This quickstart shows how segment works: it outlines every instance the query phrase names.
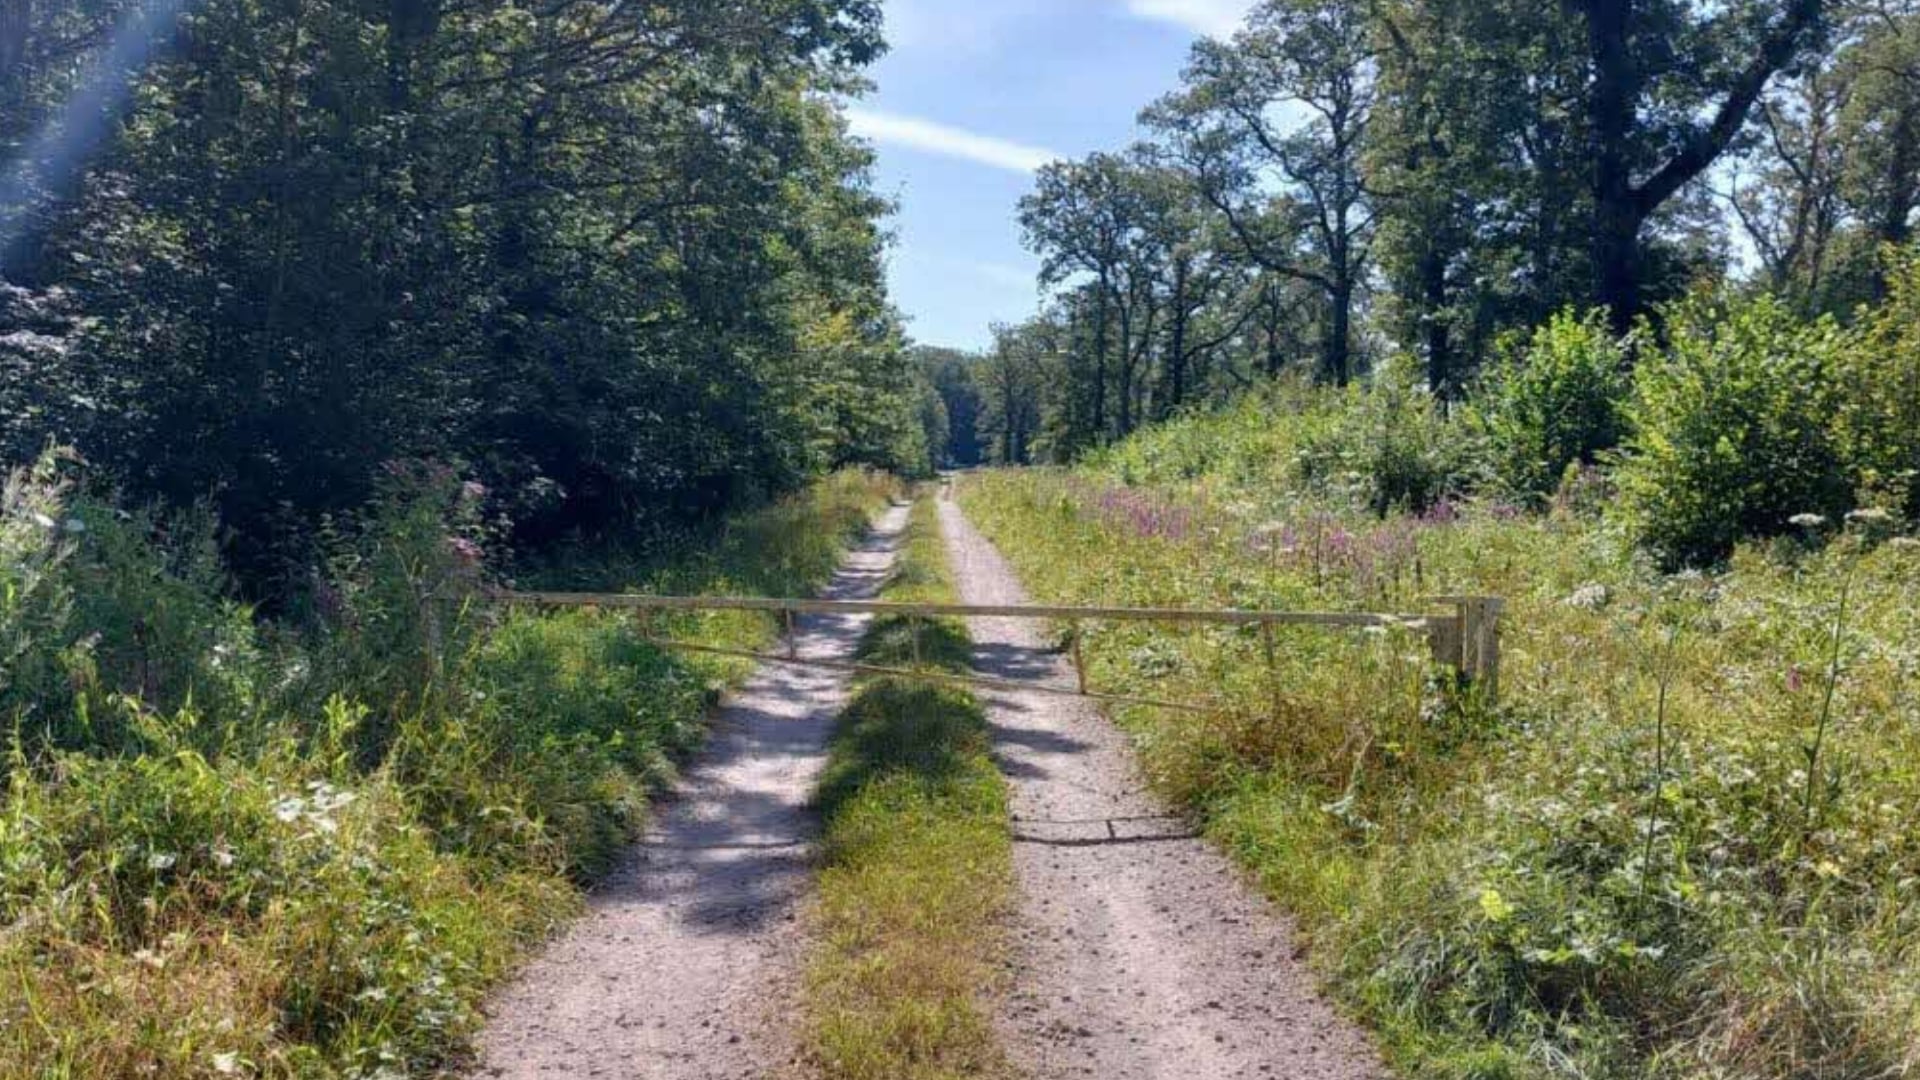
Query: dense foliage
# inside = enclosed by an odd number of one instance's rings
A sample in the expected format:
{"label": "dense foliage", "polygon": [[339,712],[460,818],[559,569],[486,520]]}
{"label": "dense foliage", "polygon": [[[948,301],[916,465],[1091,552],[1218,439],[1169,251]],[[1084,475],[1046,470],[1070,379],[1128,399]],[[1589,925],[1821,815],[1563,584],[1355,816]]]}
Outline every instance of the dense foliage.
{"label": "dense foliage", "polygon": [[[578,902],[574,887],[606,870],[644,822],[648,797],[699,739],[712,696],[742,665],[683,661],[648,644],[634,620],[603,613],[504,613],[470,599],[480,579],[475,493],[441,470],[405,470],[389,479],[366,528],[335,545],[310,625],[256,624],[225,583],[204,518],[118,514],[71,483],[57,460],[9,476],[0,515],[0,702],[11,722],[0,837],[0,1075],[360,1077],[426,1074],[458,1054],[486,988]],[[626,567],[623,586],[686,593],[798,594],[821,585],[892,485],[848,472],[645,564]],[[681,616],[658,630],[734,649],[761,647],[778,632],[771,617]]]}
{"label": "dense foliage", "polygon": [[[1647,0],[1631,4],[1580,0],[1262,0],[1235,34],[1196,44],[1178,88],[1143,111],[1144,138],[1131,147],[1047,166],[1019,210],[1029,246],[1041,259],[1042,313],[1024,325],[1002,329],[981,378],[987,438],[1002,461],[1068,460],[1196,405],[1213,405],[1287,369],[1342,385],[1399,358],[1441,402],[1458,401],[1523,338],[1565,310],[1592,311],[1616,339],[1646,319],[1660,332],[1666,306],[1702,286],[1773,292],[1793,314],[1852,320],[1858,308],[1887,300],[1896,267],[1883,252],[1909,242],[1920,207],[1920,10],[1906,0]],[[1550,488],[1563,464],[1611,447],[1620,432],[1605,409],[1576,418],[1541,447],[1510,446],[1509,479],[1524,490]],[[1556,385],[1508,386],[1513,393],[1569,394],[1607,375],[1565,326],[1535,347],[1558,351]],[[1023,408],[996,407],[990,386],[1022,385]]]}
{"label": "dense foliage", "polygon": [[[878,5],[867,0],[704,0],[666,5],[204,0],[174,19],[136,19],[145,6],[108,0],[4,0],[0,25],[20,25],[0,65],[0,457],[22,462],[56,438],[111,474],[133,502],[214,500],[232,561],[252,593],[279,598],[312,563],[322,519],[361,507],[389,460],[427,457],[468,462],[521,546],[706,518],[848,464],[918,467],[924,454],[917,400],[881,278],[881,201],[868,187],[869,152],[851,141],[834,104],[880,48]],[[130,59],[132,84],[118,110],[110,90]]]}

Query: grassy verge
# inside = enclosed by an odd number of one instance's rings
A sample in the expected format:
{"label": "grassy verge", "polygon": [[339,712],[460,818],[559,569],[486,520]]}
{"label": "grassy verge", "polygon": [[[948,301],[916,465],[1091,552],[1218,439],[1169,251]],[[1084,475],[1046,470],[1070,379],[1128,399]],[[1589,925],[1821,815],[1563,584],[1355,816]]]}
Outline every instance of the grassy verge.
{"label": "grassy verge", "polygon": [[1501,707],[1442,700],[1417,635],[1284,631],[1271,676],[1257,635],[1113,626],[1088,635],[1086,655],[1102,688],[1225,700],[1233,714],[1205,720],[1121,711],[1155,784],[1203,815],[1214,835],[1301,919],[1332,988],[1375,1026],[1406,1073],[1426,1077],[1899,1077],[1920,1071],[1920,834],[1910,826],[1920,795],[1920,622],[1912,603],[1920,550],[1911,540],[1746,549],[1717,577],[1661,577],[1601,517],[1576,506],[1532,516],[1490,503],[1386,520],[1293,482],[1285,424],[1250,408],[1152,431],[1077,471],[997,474],[969,480],[960,496],[971,517],[1007,555],[1044,602],[1419,611],[1424,596],[1480,592],[1510,600]]}
{"label": "grassy verge", "polygon": [[[806,1050],[817,1074],[844,1080],[907,1080],[1002,1076],[1008,1073],[979,1000],[996,972],[997,924],[1009,900],[1011,859],[1005,784],[991,760],[987,721],[978,703],[966,692],[889,678],[865,680],[840,718],[817,801],[827,823],[818,917],[822,943],[809,968]],[[936,602],[952,597],[931,502],[923,500],[915,509],[897,576],[885,595],[892,600]],[[889,617],[873,624],[860,647],[861,659],[884,666],[910,666],[916,656],[912,621]],[[921,662],[947,670],[966,670],[970,647],[961,624],[936,619],[919,628]]]}
{"label": "grassy verge", "polygon": [[[578,885],[596,876],[643,822],[649,792],[700,738],[708,704],[736,667],[690,663],[648,647],[631,621],[607,613],[517,614],[423,604],[476,580],[458,492],[431,478],[392,492],[374,521],[338,552],[308,621],[262,625],[224,592],[206,529],[123,513],[71,490],[51,466],[10,480],[0,521],[0,708],[14,735],[0,793],[0,1077],[397,1077],[431,1072],[460,1051],[483,993],[534,943],[578,908]],[[820,586],[891,487],[850,473],[738,521],[719,538],[627,571],[624,584],[660,589],[805,594]],[[774,636],[772,621],[712,618],[675,627],[701,640],[751,646]]]}

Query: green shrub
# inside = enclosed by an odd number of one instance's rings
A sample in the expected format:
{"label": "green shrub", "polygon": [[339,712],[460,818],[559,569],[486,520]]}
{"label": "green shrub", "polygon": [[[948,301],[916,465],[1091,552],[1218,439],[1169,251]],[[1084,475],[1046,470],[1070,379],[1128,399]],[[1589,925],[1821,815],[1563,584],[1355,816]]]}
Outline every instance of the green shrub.
{"label": "green shrub", "polygon": [[1627,432],[1627,404],[1632,388],[1627,344],[1611,335],[1604,313],[1577,314],[1568,310],[1537,329],[1524,348],[1494,364],[1485,377],[1473,400],[1473,413],[1487,436],[1492,468],[1510,491],[1537,499],[1553,493],[1571,466],[1596,464],[1601,454],[1618,446]]}
{"label": "green shrub", "polygon": [[0,534],[0,712],[37,744],[110,752],[136,748],[139,736],[125,720],[145,712],[172,713],[190,708],[208,737],[233,738],[254,725],[267,670],[248,608],[232,599],[219,557],[213,520],[201,513],[163,516],[153,511],[127,512],[78,492],[62,472],[68,458],[51,452],[32,467],[14,472],[7,480]]}
{"label": "green shrub", "polygon": [[[716,687],[737,665],[684,661],[645,642],[635,621],[607,613],[500,613],[470,602],[480,580],[478,494],[445,467],[396,467],[366,519],[341,525],[306,619],[262,624],[230,595],[205,517],[121,512],[77,493],[56,453],[8,477],[0,507],[0,718],[16,733],[0,783],[0,1080],[31,1076],[356,1076],[425,1074],[446,1063],[477,1019],[476,1002],[523,948],[576,906],[572,885],[603,873],[644,818],[648,792],[698,740]],[[704,591],[804,594],[818,586],[890,485],[871,474],[843,474],[751,515],[710,543],[680,547],[619,569],[625,580]],[[660,627],[707,643],[754,647],[776,632],[770,619],[686,617]]]}
{"label": "green shrub", "polygon": [[1325,400],[1321,413],[1304,425],[1296,464],[1300,478],[1309,489],[1340,496],[1383,517],[1397,510],[1423,513],[1446,498],[1473,490],[1484,480],[1483,451],[1468,427],[1449,418],[1435,399],[1403,373],[1391,370],[1381,373],[1371,386],[1355,387]]}
{"label": "green shrub", "polygon": [[447,658],[463,656],[477,628],[471,611],[460,603],[480,582],[484,535],[479,519],[481,491],[461,481],[454,469],[434,463],[400,463],[390,466],[366,518],[330,535],[326,577],[315,584],[312,621],[313,669],[302,694],[312,700],[340,692],[365,704],[371,711],[358,730],[361,764],[372,767],[384,759],[401,724],[408,718],[448,707],[452,688],[446,668]]}
{"label": "green shrub", "polygon": [[1839,442],[1852,468],[1863,504],[1902,513],[1910,520],[1920,521],[1920,250],[1895,257],[1889,299],[1871,313],[1855,346],[1848,351],[1843,370],[1844,396],[1835,420]]}
{"label": "green shrub", "polygon": [[1672,311],[1669,348],[1640,362],[1630,417],[1634,430],[1618,475],[1627,519],[1639,540],[1668,566],[1709,564],[1726,558],[1741,539],[1787,534],[1796,516],[1810,514],[1836,521],[1852,507],[1852,485],[1834,422],[1844,399],[1842,373],[1849,338],[1832,320],[1803,323],[1781,302],[1765,297],[1721,307],[1696,299]]}
{"label": "green shrub", "polygon": [[42,456],[34,465],[8,472],[0,489],[0,720],[32,732],[68,722],[65,652],[72,644],[67,632],[71,621],[72,594],[62,568],[72,554],[73,542],[66,516],[67,485],[59,474],[59,459],[51,454]]}

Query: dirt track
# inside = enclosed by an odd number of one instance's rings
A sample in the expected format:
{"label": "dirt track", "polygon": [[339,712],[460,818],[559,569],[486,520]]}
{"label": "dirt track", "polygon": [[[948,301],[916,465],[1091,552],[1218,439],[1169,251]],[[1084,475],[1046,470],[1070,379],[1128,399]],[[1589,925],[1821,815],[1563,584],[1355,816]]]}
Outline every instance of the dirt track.
{"label": "dirt track", "polygon": [[[1019,901],[1010,993],[1000,1009],[1000,1032],[1014,1058],[1037,1080],[1087,1076],[1106,1080],[1262,1078],[1353,1080],[1387,1075],[1365,1037],[1317,996],[1310,977],[1296,960],[1289,923],[1253,892],[1227,860],[1147,796],[1124,735],[1081,700],[1007,692],[987,697],[1000,763],[1013,785]],[[976,666],[987,675],[1072,685],[1070,666],[1044,648],[1037,623],[983,617],[972,621]],[[1028,599],[1006,563],[950,501],[941,501],[941,524],[963,603],[992,605],[1022,604]]]}
{"label": "dirt track", "polygon": [[[836,673],[768,667],[731,695],[717,717],[710,745],[624,867],[593,895],[590,912],[491,1005],[475,1077],[653,1080],[743,1080],[766,1077],[785,1068],[792,1054],[790,1033],[775,1018],[789,999],[797,960],[797,921],[808,886],[815,822],[806,805],[825,755],[831,724],[846,695],[847,677]],[[824,595],[833,599],[864,599],[876,594],[891,567],[908,511],[894,507],[854,553]],[[801,655],[850,659],[865,619],[821,616],[798,621]]]}

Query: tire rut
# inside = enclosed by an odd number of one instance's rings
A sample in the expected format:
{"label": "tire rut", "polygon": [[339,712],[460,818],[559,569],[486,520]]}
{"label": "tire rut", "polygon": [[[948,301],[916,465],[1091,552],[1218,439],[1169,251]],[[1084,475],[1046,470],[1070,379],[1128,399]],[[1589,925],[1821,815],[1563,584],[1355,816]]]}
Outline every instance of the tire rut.
{"label": "tire rut", "polygon": [[[1365,1034],[1321,999],[1297,955],[1291,923],[1253,890],[1229,860],[1148,795],[1125,735],[1085,701],[1019,692],[983,694],[993,724],[997,756],[1013,788],[1017,901],[1009,986],[999,1006],[998,1028],[1015,1061],[1037,1080],[1085,1076],[1113,1080],[1260,1078],[1355,1080],[1388,1076]],[[1072,685],[1071,666],[1047,648],[1036,623],[1002,618],[970,619],[977,669],[994,677]],[[961,599],[968,604],[1011,605],[1029,602],[1008,564],[950,500],[941,500],[940,521]]]}
{"label": "tire rut", "polygon": [[[793,1035],[779,1014],[792,999],[801,948],[800,916],[810,885],[817,822],[807,805],[850,680],[842,673],[770,666],[761,669],[727,699],[715,717],[710,741],[622,867],[590,896],[589,911],[493,1001],[472,1076],[524,1080],[645,1077],[649,1080],[744,1080],[782,1073],[792,1063]],[[907,521],[907,507],[888,510],[823,593],[825,599],[870,599],[886,581]],[[820,615],[796,620],[797,646],[802,657],[850,660],[867,618]]]}

